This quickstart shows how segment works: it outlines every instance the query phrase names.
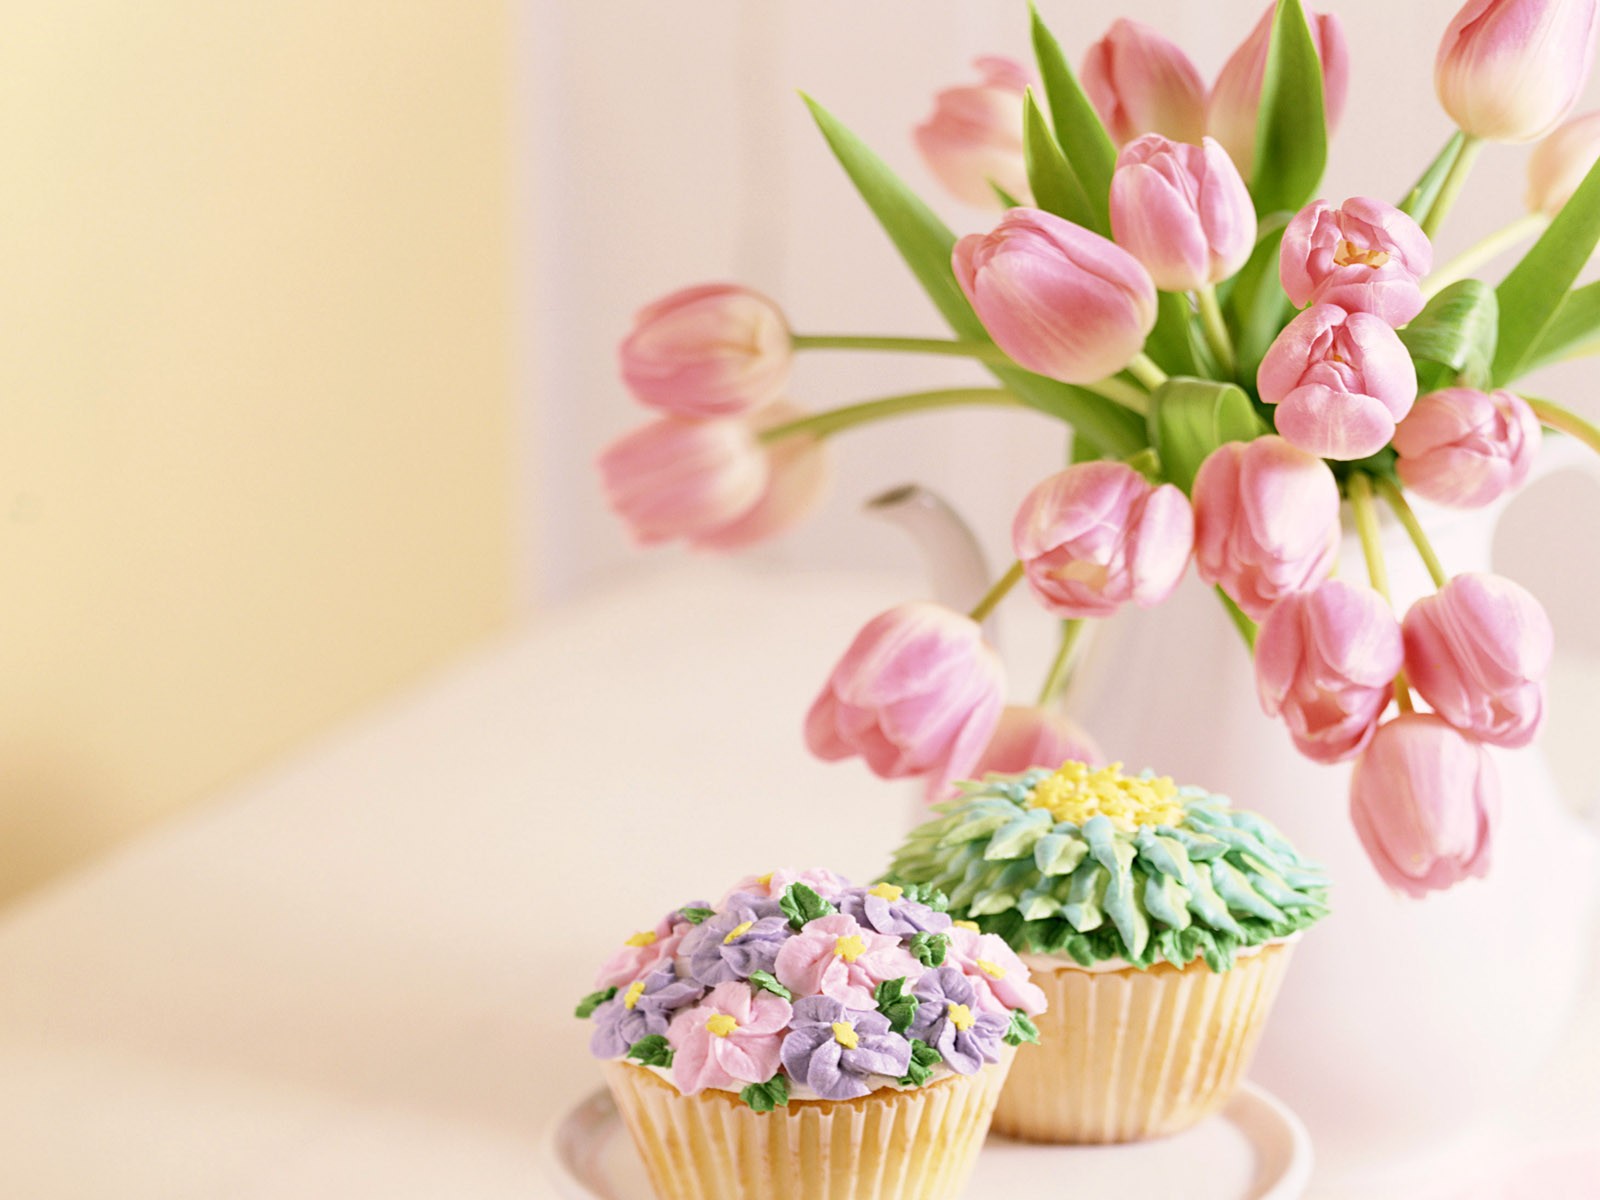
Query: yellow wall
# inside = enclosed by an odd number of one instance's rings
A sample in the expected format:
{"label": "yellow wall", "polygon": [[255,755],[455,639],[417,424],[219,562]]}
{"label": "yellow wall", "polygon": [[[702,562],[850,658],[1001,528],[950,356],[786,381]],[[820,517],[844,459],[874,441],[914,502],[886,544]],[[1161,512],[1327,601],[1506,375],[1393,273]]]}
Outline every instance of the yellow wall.
{"label": "yellow wall", "polygon": [[504,4],[418,0],[285,0],[264,4],[203,0],[53,0],[9,6],[0,43],[0,898],[12,895],[215,787],[427,669],[502,623],[510,609],[509,129],[510,20]]}

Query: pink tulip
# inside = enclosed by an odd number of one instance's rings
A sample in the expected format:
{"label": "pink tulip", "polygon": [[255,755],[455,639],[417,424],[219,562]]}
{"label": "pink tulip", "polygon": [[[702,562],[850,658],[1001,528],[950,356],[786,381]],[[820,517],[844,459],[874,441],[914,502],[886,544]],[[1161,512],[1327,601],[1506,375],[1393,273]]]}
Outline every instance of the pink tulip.
{"label": "pink tulip", "polygon": [[[1264,80],[1275,4],[1269,4],[1266,12],[1223,67],[1213,87],[1208,108],[1207,131],[1222,143],[1246,179],[1253,173],[1258,109]],[[1330,135],[1339,123],[1348,89],[1349,67],[1348,52],[1341,25],[1335,15],[1306,13],[1322,67],[1325,114]]]}
{"label": "pink tulip", "polygon": [[916,145],[933,174],[958,200],[979,207],[997,207],[1000,203],[991,183],[1020,198],[1029,195],[1023,143],[1024,93],[1030,81],[1026,68],[1014,60],[1003,56],[979,57],[974,64],[982,76],[982,83],[945,89],[936,95],[934,113],[913,131]]}
{"label": "pink tulip", "polygon": [[1004,708],[994,734],[972,772],[975,779],[990,773],[1015,774],[1036,767],[1058,768],[1068,760],[1096,763],[1105,761],[1099,748],[1087,732],[1061,712],[1037,707],[1012,705]]}
{"label": "pink tulip", "polygon": [[1412,358],[1392,328],[1382,318],[1366,313],[1350,313],[1332,304],[1317,304],[1303,311],[1278,335],[1260,366],[1257,382],[1262,401],[1279,406],[1275,418],[1277,430],[1297,447],[1327,459],[1350,460],[1368,457],[1387,445],[1398,421],[1408,414],[1416,397],[1417,383]]}
{"label": "pink tulip", "polygon": [[1330,579],[1311,591],[1286,596],[1269,611],[1259,631],[1255,652],[1256,684],[1264,713],[1283,717],[1299,752],[1316,761],[1329,764],[1355,756],[1369,741],[1392,694],[1392,685],[1404,662],[1399,623],[1382,597],[1372,589]]}
{"label": "pink tulip", "polygon": [[1535,146],[1528,162],[1526,204],[1528,211],[1553,216],[1562,209],[1600,156],[1600,109],[1569,119]]}
{"label": "pink tulip", "polygon": [[1532,141],[1546,135],[1572,109],[1588,77],[1595,50],[1596,0],[1468,0],[1448,27],[1439,48],[1435,66],[1435,87],[1443,107],[1460,128],[1475,137],[1504,142]]}
{"label": "pink tulip", "polygon": [[1444,720],[1482,741],[1506,747],[1523,747],[1535,737],[1544,716],[1544,681],[1553,657],[1553,630],[1544,609],[1530,592],[1506,578],[1487,574],[1463,574],[1449,581],[1437,594],[1417,600],[1403,621],[1407,674],[1419,693]]}
{"label": "pink tulip", "polygon": [[1196,527],[1196,563],[1202,580],[1221,587],[1251,619],[1261,620],[1282,597],[1310,590],[1329,577],[1335,564],[1340,532],[1340,496],[1337,482],[1326,463],[1278,436],[1223,444],[1202,463],[1192,489]]}
{"label": "pink tulip", "polygon": [[1493,832],[1501,809],[1498,777],[1486,750],[1433,714],[1407,713],[1381,726],[1352,772],[1350,798],[1352,823],[1373,865],[1388,885],[1417,899],[1467,878],[1484,876],[1489,868]]}
{"label": "pink tulip", "polygon": [[807,714],[805,726],[806,745],[821,759],[836,760],[860,754],[874,773],[884,778],[929,775],[930,793],[941,790],[951,780],[968,777],[991,737],[1004,706],[1002,665],[974,620],[939,606],[920,602],[901,605],[876,617],[859,632]]}
{"label": "pink tulip", "polygon": [[1111,184],[1110,215],[1114,239],[1145,266],[1158,289],[1183,292],[1208,286],[1234,275],[1248,258],[1254,246],[1257,226],[1251,195],[1227,154],[1215,140],[1206,137],[1203,146],[1175,143],[1158,134],[1146,134],[1122,149]]}
{"label": "pink tulip", "polygon": [[1121,17],[1114,22],[1105,36],[1090,48],[1081,73],[1081,83],[1114,141],[1120,146],[1145,133],[1158,133],[1184,143],[1199,143],[1205,131],[1207,88],[1195,66],[1181,48],[1148,25]]}
{"label": "pink tulip", "polygon": [[991,233],[964,236],[954,247],[953,264],[957,280],[989,333],[1005,352],[1027,369],[1067,382],[1089,383],[1117,372],[1139,353],[1156,317],[1156,292],[1150,277],[1138,260],[1110,241],[1069,221],[1036,209],[1010,209]]}
{"label": "pink tulip", "polygon": [[760,502],[772,478],[768,460],[747,423],[736,419],[688,421],[666,416],[634,430],[607,446],[597,461],[608,503],[627,526],[636,544],[650,545],[681,538],[697,545],[746,515]]}
{"label": "pink tulip", "polygon": [[1425,303],[1418,281],[1432,269],[1432,244],[1416,222],[1398,209],[1381,201],[1360,197],[1347,200],[1337,209],[1320,199],[1301,210],[1288,225],[1280,249],[1280,274],[1284,290],[1295,305],[1332,304],[1351,312],[1371,313],[1397,329],[1420,313]]}
{"label": "pink tulip", "polygon": [[1143,608],[1164,602],[1177,585],[1189,561],[1193,543],[1193,516],[1188,499],[1172,484],[1153,485],[1130,466],[1109,460],[1077,464],[1037,485],[1024,500],[1012,523],[1013,545],[1033,594],[1051,613],[1064,618],[1106,616],[1130,601]]}
{"label": "pink tulip", "polygon": [[1409,415],[1397,427],[1392,441],[1399,457],[1396,469],[1404,486],[1437,503],[1466,508],[1484,506],[1525,482],[1543,438],[1540,423],[1527,403],[1516,394],[1503,390],[1487,393],[1464,388],[1451,388],[1420,397]]}
{"label": "pink tulip", "polygon": [[[783,438],[764,447],[768,466],[766,487],[753,507],[729,523],[692,540],[696,548],[722,552],[736,550],[784,534],[808,517],[823,497],[831,479],[831,461],[820,439],[800,435]],[[750,421],[756,431],[803,417],[806,411],[782,399],[767,406]]]}
{"label": "pink tulip", "polygon": [[669,414],[693,418],[728,416],[746,412],[776,399],[787,383],[792,357],[790,334],[782,312],[770,300],[747,288],[726,284],[709,284],[674,292],[638,312],[633,329],[618,349],[621,371],[626,385],[640,402]]}

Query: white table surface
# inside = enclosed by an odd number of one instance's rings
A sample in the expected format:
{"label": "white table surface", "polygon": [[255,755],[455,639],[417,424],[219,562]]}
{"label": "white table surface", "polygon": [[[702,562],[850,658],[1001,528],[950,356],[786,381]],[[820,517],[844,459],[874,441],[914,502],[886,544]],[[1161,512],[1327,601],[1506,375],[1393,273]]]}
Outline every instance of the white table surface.
{"label": "white table surface", "polygon": [[[867,617],[903,598],[901,580],[789,574],[765,577],[718,564],[695,564],[556,612],[356,722],[294,760],[184,816],[4,914],[0,937],[0,1196],[22,1200],[363,1197],[492,1200],[544,1196],[540,1139],[547,1122],[600,1080],[571,1009],[607,949],[669,907],[707,897],[747,871],[824,863],[866,879],[905,828],[914,792],[875,781],[859,764],[824,765],[808,758],[800,739],[801,716],[833,660]],[[1576,1079],[1600,1063],[1600,1037],[1580,1045]]]}

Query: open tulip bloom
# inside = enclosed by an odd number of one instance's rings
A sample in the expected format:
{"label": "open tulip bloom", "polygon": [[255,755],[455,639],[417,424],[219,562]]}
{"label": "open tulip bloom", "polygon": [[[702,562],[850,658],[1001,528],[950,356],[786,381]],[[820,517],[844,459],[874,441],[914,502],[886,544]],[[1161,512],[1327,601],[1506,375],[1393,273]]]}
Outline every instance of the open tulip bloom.
{"label": "open tulip bloom", "polygon": [[[935,802],[961,774],[999,763],[1017,770],[1091,736],[1052,712],[1085,629],[1126,605],[1159,606],[1194,562],[1255,654],[1263,706],[1316,761],[1354,760],[1353,816],[1380,875],[1407,896],[1445,888],[1487,869],[1497,790],[1486,744],[1525,745],[1543,717],[1549,627],[1534,597],[1490,576],[1451,578],[1407,501],[1407,490],[1458,508],[1494,502],[1524,482],[1546,428],[1600,449],[1600,428],[1517,385],[1534,368],[1600,348],[1600,304],[1575,281],[1600,241],[1600,118],[1567,119],[1593,62],[1598,0],[1469,0],[1441,37],[1434,85],[1457,130],[1415,179],[1394,178],[1389,199],[1320,194],[1329,138],[1349,86],[1348,49],[1337,18],[1273,0],[1209,88],[1181,49],[1155,30],[1122,20],[1090,48],[1081,82],[1036,10],[1032,18],[1038,72],[994,56],[977,63],[982,80],[945,90],[914,136],[928,169],[954,198],[1004,211],[960,238],[842,122],[807,98],[826,142],[951,331],[948,338],[794,333],[776,303],[740,284],[698,285],[642,309],[620,352],[625,382],[654,418],[600,456],[605,494],[638,541],[726,551],[779,535],[805,517],[825,487],[827,439],[853,427],[914,411],[975,404],[1011,408],[1070,428],[1074,464],[1056,476],[1017,485],[1013,564],[970,613],[908,604],[870,621],[834,669],[805,723],[809,746],[824,758],[858,757],[883,778],[918,777]],[[803,351],[870,351],[972,358],[994,373],[994,387],[952,386],[810,412],[786,386],[792,356]],[[1536,140],[1553,134],[1532,156],[1528,213],[1449,262],[1435,265],[1432,243],[1486,143]],[[1061,648],[1036,695],[1010,696],[1002,662],[982,636],[983,619],[1023,579],[1022,592],[1063,620]],[[1379,502],[1394,510],[1440,593],[1395,613],[1376,527]],[[1330,581],[1346,501],[1362,543],[1368,583]],[[1478,265],[1533,239],[1503,280],[1474,278]],[[1450,748],[1456,767],[1423,769],[1436,745]],[[1428,828],[1427,870],[1404,840]]]}

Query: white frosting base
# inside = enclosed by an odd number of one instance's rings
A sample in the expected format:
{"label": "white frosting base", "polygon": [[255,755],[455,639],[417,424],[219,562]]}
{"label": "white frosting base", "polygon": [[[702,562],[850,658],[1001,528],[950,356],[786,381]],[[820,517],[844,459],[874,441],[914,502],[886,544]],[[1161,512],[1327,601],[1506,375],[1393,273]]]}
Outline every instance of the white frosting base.
{"label": "white frosting base", "polygon": [[[1045,955],[1030,953],[1020,953],[1019,957],[1031,972],[1046,970],[1070,969],[1092,974],[1142,969],[1121,958],[1108,959],[1085,966],[1069,956]],[[1286,937],[1271,939],[1265,943],[1239,948],[1234,953],[1235,961],[1256,955],[1268,946],[1293,943],[1299,940],[1304,931],[1298,930]],[[1198,955],[1191,963],[1202,961]],[[1170,964],[1181,966],[1187,966],[1192,964]]]}

